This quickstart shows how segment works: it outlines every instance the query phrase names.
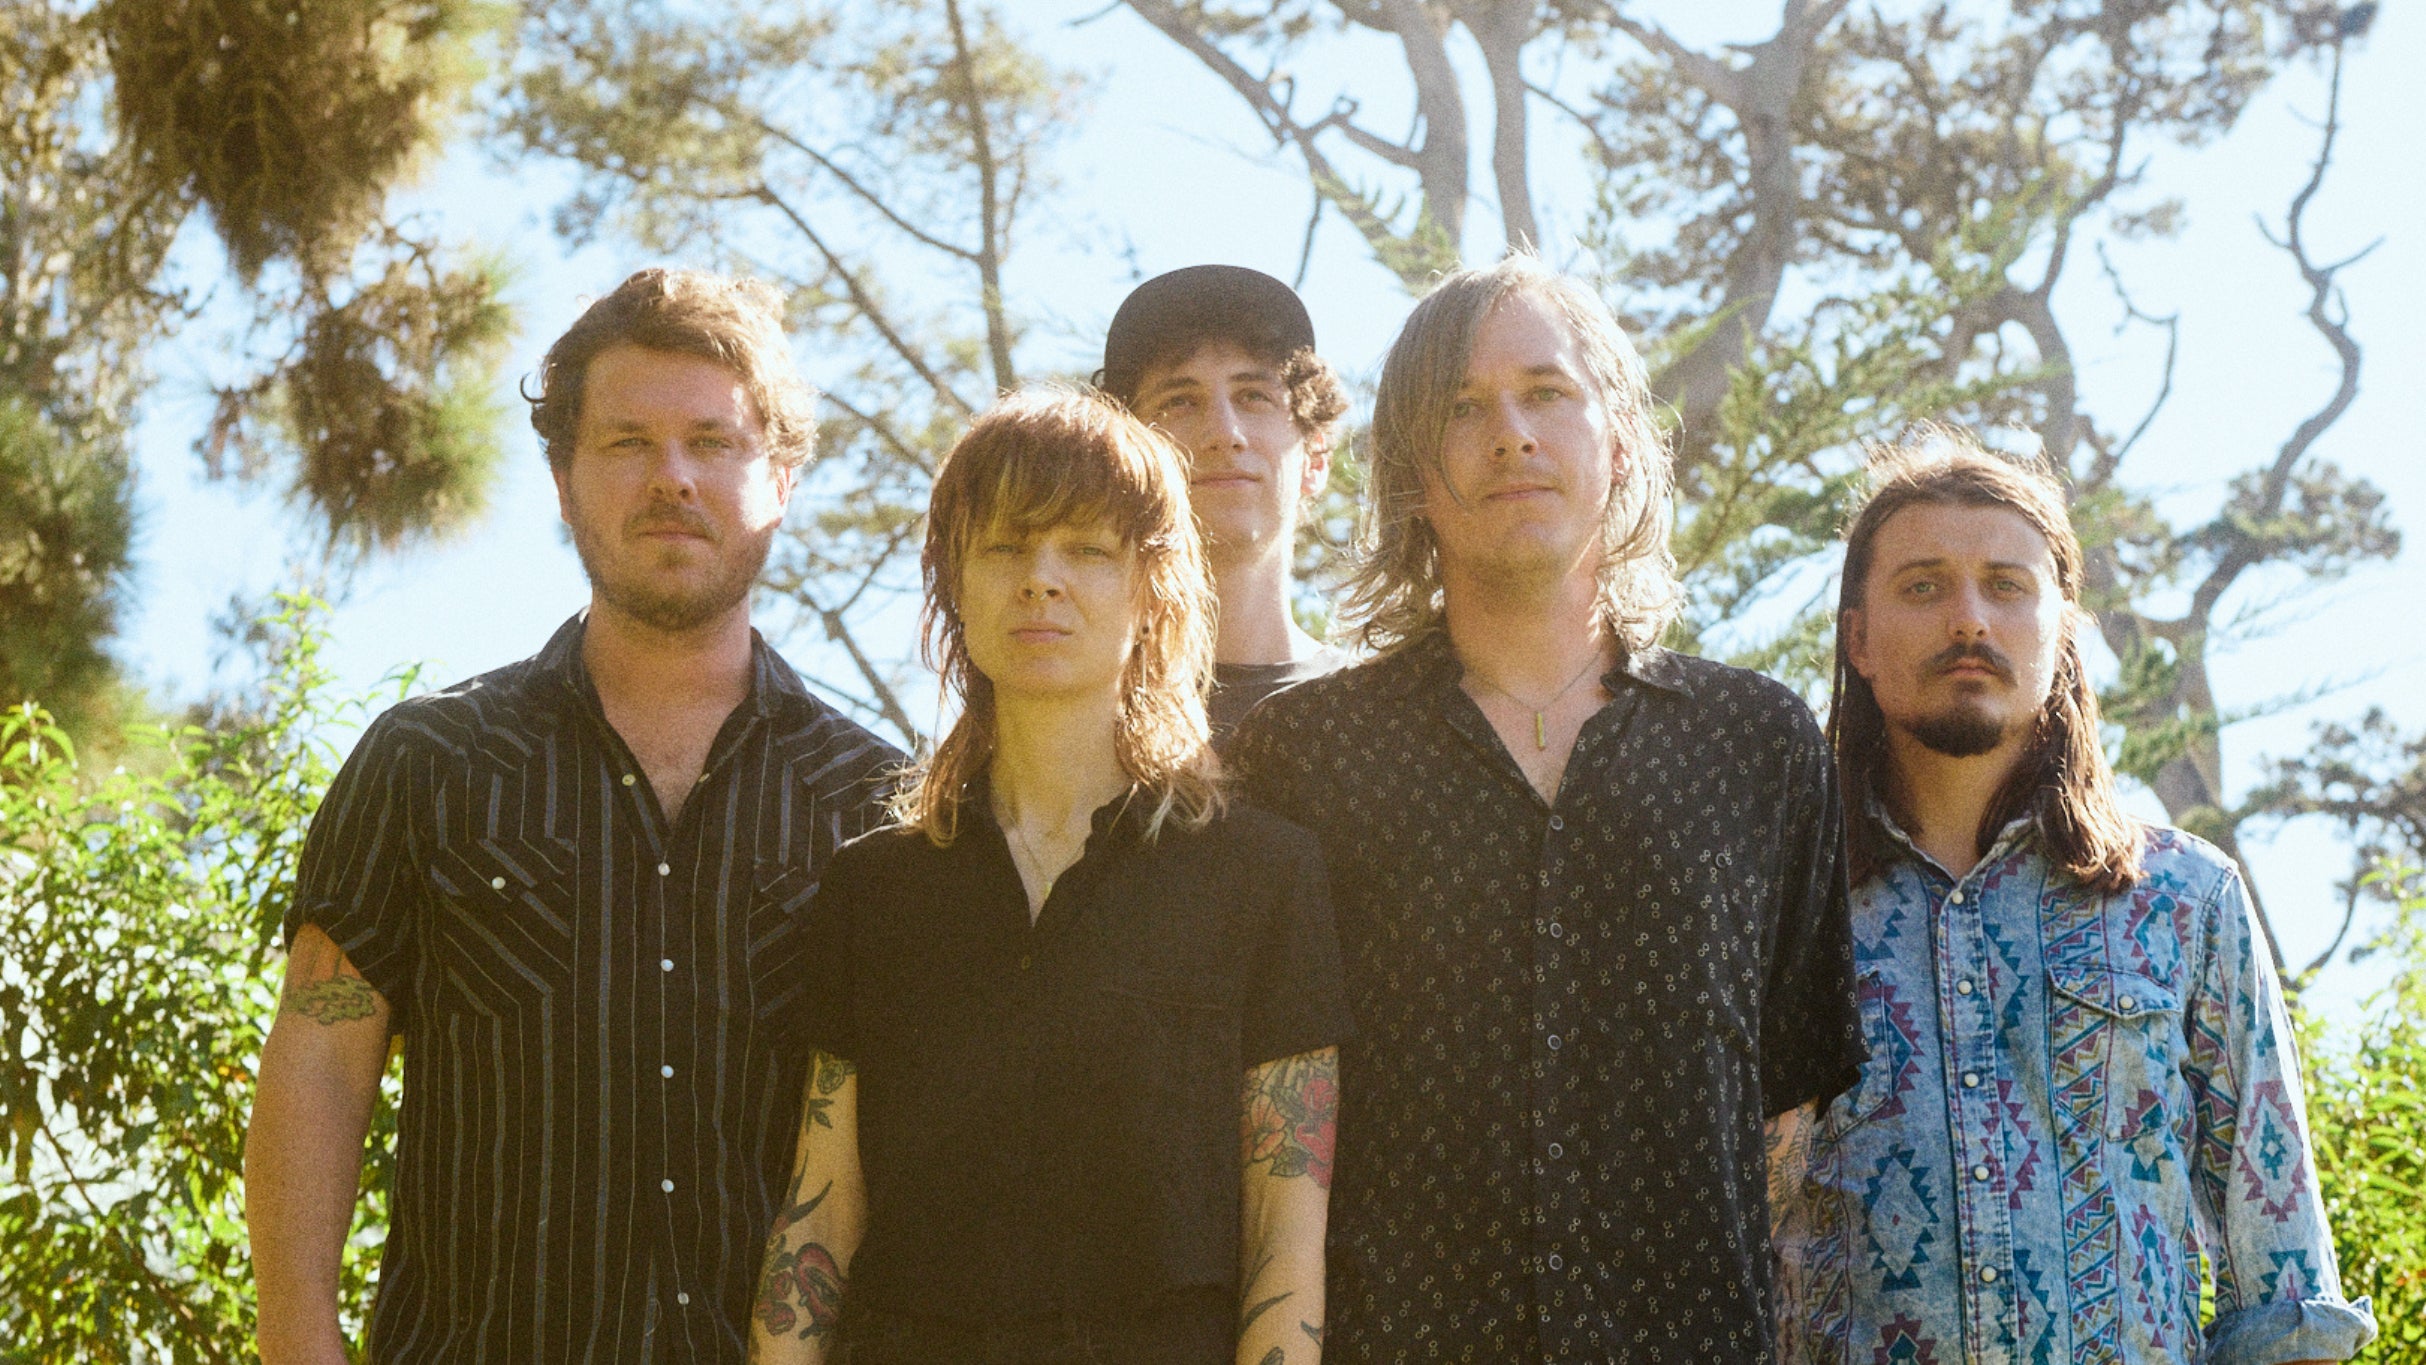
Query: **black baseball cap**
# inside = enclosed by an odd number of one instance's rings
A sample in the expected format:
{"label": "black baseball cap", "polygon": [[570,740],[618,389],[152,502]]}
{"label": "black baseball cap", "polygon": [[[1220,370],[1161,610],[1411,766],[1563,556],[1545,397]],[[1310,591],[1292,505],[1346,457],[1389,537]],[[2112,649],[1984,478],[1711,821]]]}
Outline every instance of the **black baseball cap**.
{"label": "black baseball cap", "polygon": [[1223,265],[1200,265],[1172,271],[1147,280],[1132,291],[1118,308],[1107,331],[1103,368],[1095,378],[1098,386],[1124,403],[1133,402],[1147,364],[1199,339],[1238,334],[1276,340],[1284,353],[1315,345],[1310,316],[1295,292],[1280,280],[1251,268]]}

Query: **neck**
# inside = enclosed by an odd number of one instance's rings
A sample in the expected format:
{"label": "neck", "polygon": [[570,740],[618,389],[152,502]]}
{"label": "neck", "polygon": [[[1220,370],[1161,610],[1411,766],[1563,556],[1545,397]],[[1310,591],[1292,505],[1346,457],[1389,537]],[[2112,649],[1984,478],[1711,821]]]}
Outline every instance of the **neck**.
{"label": "neck", "polygon": [[1479,675],[1489,684],[1517,697],[1547,697],[1575,678],[1593,656],[1608,658],[1614,646],[1601,615],[1597,579],[1587,573],[1534,585],[1500,585],[1448,579],[1445,595],[1447,629],[1454,649],[1468,671]]}
{"label": "neck", "polygon": [[990,765],[990,783],[999,814],[1031,829],[1056,830],[1089,820],[1094,811],[1126,789],[1130,780],[1117,755],[1115,729],[1118,702],[1116,695],[1039,699],[1006,697],[996,694],[996,747]]}
{"label": "neck", "polygon": [[1959,879],[1970,872],[1985,854],[1980,826],[1997,793],[2023,757],[2024,738],[2014,736],[1990,753],[1958,759],[1931,750],[1892,726],[1888,732],[1887,804],[1919,849]]}
{"label": "neck", "polygon": [[1291,538],[1285,538],[1234,558],[1214,554],[1213,569],[1219,608],[1215,661],[1219,664],[1280,664],[1311,656],[1322,646],[1296,624],[1289,608]]}
{"label": "neck", "polygon": [[619,705],[651,709],[722,703],[728,710],[747,694],[751,670],[751,629],[745,605],[715,621],[683,631],[662,631],[633,619],[594,597],[583,634],[583,661],[602,699]]}

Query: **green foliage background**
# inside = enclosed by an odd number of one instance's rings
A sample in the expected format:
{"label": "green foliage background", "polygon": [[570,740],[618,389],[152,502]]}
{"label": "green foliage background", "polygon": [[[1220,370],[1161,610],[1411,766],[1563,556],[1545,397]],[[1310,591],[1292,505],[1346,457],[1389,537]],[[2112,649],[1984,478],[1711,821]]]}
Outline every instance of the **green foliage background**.
{"label": "green foliage background", "polygon": [[[332,698],[307,604],[295,599],[260,627],[268,664],[254,701],[237,714],[146,738],[166,754],[157,773],[86,770],[55,720],[31,705],[0,712],[0,1102],[0,1362],[231,1362],[250,1359],[254,1301],[242,1216],[242,1146],[258,1061],[284,962],[276,944],[309,820],[334,769],[328,730],[368,708]],[[384,1221],[387,1161],[372,1161],[343,1285],[344,1302],[366,1309]],[[393,1131],[392,1093],[374,1121],[373,1150],[385,1154]]]}

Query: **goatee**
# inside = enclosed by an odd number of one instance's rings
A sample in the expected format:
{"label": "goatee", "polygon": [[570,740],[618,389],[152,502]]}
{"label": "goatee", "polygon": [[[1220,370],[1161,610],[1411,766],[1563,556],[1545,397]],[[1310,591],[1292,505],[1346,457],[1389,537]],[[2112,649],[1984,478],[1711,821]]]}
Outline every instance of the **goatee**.
{"label": "goatee", "polygon": [[1924,748],[1947,757],[1965,758],[1983,755],[1996,749],[2005,740],[2005,728],[1998,720],[1976,711],[1960,709],[1922,718],[1908,727],[1910,736]]}

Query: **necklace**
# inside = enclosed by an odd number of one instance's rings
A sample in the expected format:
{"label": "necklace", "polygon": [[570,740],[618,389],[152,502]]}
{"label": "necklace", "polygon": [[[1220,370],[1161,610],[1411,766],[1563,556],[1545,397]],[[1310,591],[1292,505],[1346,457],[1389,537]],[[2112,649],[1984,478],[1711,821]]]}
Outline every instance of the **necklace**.
{"label": "necklace", "polygon": [[1055,878],[1045,873],[1045,863],[1022,831],[1017,821],[1013,819],[1004,823],[1003,827],[1009,831],[1020,851],[1024,852],[1040,883],[1039,904],[1049,896]]}
{"label": "necklace", "polygon": [[1560,701],[1581,681],[1601,666],[1600,652],[1596,650],[1584,666],[1547,700],[1537,705],[1515,695],[1470,667],[1465,675],[1484,687],[1532,711],[1537,751],[1547,751],[1546,711]]}

